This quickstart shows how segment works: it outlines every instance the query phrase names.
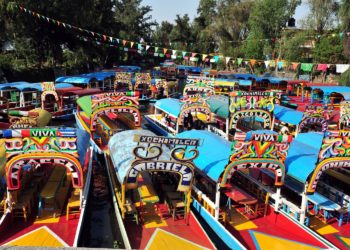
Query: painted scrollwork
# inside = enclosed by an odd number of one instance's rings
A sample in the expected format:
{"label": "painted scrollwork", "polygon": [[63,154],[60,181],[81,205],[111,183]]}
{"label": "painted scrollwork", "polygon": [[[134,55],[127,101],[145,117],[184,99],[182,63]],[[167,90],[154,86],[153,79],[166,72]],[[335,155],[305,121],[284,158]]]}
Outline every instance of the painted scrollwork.
{"label": "painted scrollwork", "polygon": [[[143,146],[138,146],[133,149],[133,153],[135,156],[135,157],[146,160],[150,160],[158,158],[162,153],[163,151],[161,147],[156,145],[154,145],[147,147],[147,148]],[[143,151],[143,155],[142,153],[139,153]]]}
{"label": "painted scrollwork", "polygon": [[[171,152],[171,156],[175,161],[186,162],[192,161],[198,157],[199,153],[199,151],[198,150],[193,148],[193,149],[188,150],[188,152],[186,152],[186,148],[178,147],[179,148],[174,148]],[[192,156],[186,157],[186,153],[192,154]]]}

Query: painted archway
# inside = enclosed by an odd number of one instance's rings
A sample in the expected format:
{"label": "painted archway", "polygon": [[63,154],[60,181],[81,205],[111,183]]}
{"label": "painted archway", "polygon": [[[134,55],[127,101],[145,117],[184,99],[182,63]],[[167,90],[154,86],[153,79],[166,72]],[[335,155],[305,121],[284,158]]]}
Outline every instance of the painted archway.
{"label": "painted archway", "polygon": [[164,89],[165,95],[167,98],[168,94],[168,82],[166,80],[158,79],[156,81],[156,87],[158,91],[162,86]]}
{"label": "painted archway", "polygon": [[73,156],[69,154],[57,153],[49,152],[51,153],[39,152],[28,154],[23,154],[17,155],[10,159],[6,164],[6,179],[9,190],[18,190],[20,187],[20,175],[22,168],[26,165],[30,165],[33,167],[37,167],[42,164],[53,164],[61,166],[66,167],[68,171],[72,174],[72,184],[74,188],[83,188],[83,171],[78,159]]}
{"label": "painted archway", "polygon": [[244,110],[238,111],[232,114],[230,121],[229,129],[230,128],[236,128],[238,121],[245,118],[252,117],[258,117],[262,119],[263,119],[264,123],[263,124],[264,129],[271,129],[272,127],[272,116],[270,112],[266,110],[260,109],[251,109],[249,110]]}
{"label": "painted archway", "polygon": [[131,91],[133,90],[132,79],[132,74],[127,72],[117,72],[115,78],[114,84],[114,88],[116,91],[118,87],[118,83],[124,84],[128,85],[129,91]]}
{"label": "painted archway", "polygon": [[106,113],[127,113],[132,114],[133,118],[134,118],[135,126],[138,127],[141,125],[141,115],[138,109],[138,108],[131,106],[108,106],[110,107],[101,108],[97,110],[92,114],[90,119],[91,125],[91,130],[95,130],[96,122],[99,115]]}
{"label": "painted archway", "polygon": [[183,125],[185,116],[189,114],[189,113],[196,112],[204,114],[206,117],[206,122],[210,122],[212,119],[212,114],[209,106],[205,106],[198,104],[194,104],[196,105],[190,105],[182,109],[179,115],[178,122],[179,125]]}
{"label": "painted archway", "polygon": [[275,185],[278,186],[282,186],[284,181],[285,173],[285,167],[283,163],[277,160],[272,159],[260,158],[261,159],[255,158],[246,158],[244,159],[230,162],[226,167],[222,177],[221,186],[224,186],[228,180],[232,177],[233,173],[240,170],[241,169],[250,169],[254,168],[257,169],[266,169],[274,171],[275,175]]}
{"label": "painted archway", "polygon": [[151,84],[152,78],[151,80],[151,75],[148,73],[136,73],[135,76],[135,84],[134,89],[135,91],[138,90],[138,86],[142,84],[144,84],[150,86]]}
{"label": "painted archway", "polygon": [[348,157],[336,157],[332,158],[329,158],[322,161],[318,164],[313,173],[310,179],[307,191],[309,193],[314,193],[316,190],[317,185],[320,178],[325,171],[329,169],[340,168],[350,168],[350,158]]}
{"label": "painted archway", "polygon": [[307,117],[300,122],[299,127],[300,131],[308,125],[312,124],[317,125],[321,125],[321,131],[319,132],[326,132],[328,127],[328,123],[326,119],[320,116],[318,117]]}

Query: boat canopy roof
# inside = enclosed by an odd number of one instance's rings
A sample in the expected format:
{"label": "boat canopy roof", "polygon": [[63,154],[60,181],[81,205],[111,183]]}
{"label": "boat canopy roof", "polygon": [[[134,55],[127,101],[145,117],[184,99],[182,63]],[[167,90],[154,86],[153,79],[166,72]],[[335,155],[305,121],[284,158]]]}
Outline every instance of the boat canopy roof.
{"label": "boat canopy roof", "polygon": [[181,70],[190,71],[194,72],[199,73],[203,70],[202,69],[201,67],[191,66],[182,65],[178,65],[177,67],[176,65],[177,70]]}
{"label": "boat canopy roof", "polygon": [[183,105],[180,101],[179,99],[169,98],[164,98],[166,99],[161,99],[157,101],[156,100],[155,106],[156,108],[161,110],[173,116],[174,117],[178,117],[180,113],[182,105]]}
{"label": "boat canopy roof", "polygon": [[81,75],[77,76],[70,76],[60,77],[56,79],[56,82],[59,83],[72,83],[84,85],[87,85],[92,82],[98,80],[94,77],[92,76],[88,76]]}
{"label": "boat canopy roof", "polygon": [[199,139],[203,142],[197,148],[199,152],[199,156],[194,160],[195,167],[208,176],[212,180],[216,182],[218,181],[225,168],[228,163],[230,156],[231,146],[230,142],[215,134],[208,131],[202,130],[189,130],[191,131],[186,131],[179,134],[175,137],[182,138]]}
{"label": "boat canopy roof", "polygon": [[236,85],[239,81],[236,79],[232,79],[217,78],[214,82],[214,86],[232,86],[232,87]]}
{"label": "boat canopy roof", "polygon": [[74,87],[72,84],[68,83],[57,83],[56,85],[55,83],[55,88],[58,89],[70,88]]}
{"label": "boat canopy roof", "polygon": [[81,76],[95,77],[98,81],[103,81],[107,79],[111,79],[110,78],[115,76],[115,72],[91,72],[93,73],[83,74]]}
{"label": "boat canopy roof", "polygon": [[278,84],[282,82],[286,82],[286,83],[291,79],[287,78],[271,77],[272,76],[268,77],[264,76],[262,77],[258,77],[254,79],[258,82],[264,81],[268,81],[272,84]]}
{"label": "boat canopy roof", "polygon": [[116,67],[124,70],[126,70],[126,72],[134,72],[141,71],[141,67],[137,66],[132,66],[124,65]]}
{"label": "boat canopy roof", "polygon": [[[124,183],[124,179],[128,172],[130,168],[132,162],[135,158],[133,154],[133,149],[139,144],[136,142],[134,142],[134,135],[156,136],[157,135],[148,130],[129,130],[120,132],[113,135],[110,139],[108,144],[108,148],[110,152],[113,165],[120,183]],[[170,149],[164,145],[162,148],[163,152],[159,158],[161,160],[170,160]],[[142,152],[138,152],[141,154],[142,156]]]}
{"label": "boat canopy roof", "polygon": [[298,125],[301,121],[303,118],[303,112],[298,111],[290,108],[279,105],[275,105],[274,112],[275,117],[280,121],[293,125]]}
{"label": "boat canopy roof", "polygon": [[28,91],[33,90],[42,91],[42,88],[40,83],[34,83],[18,82],[20,83],[4,86],[2,86],[7,84],[0,85],[0,90],[12,89],[16,89],[20,91]]}
{"label": "boat canopy roof", "polygon": [[324,135],[320,133],[312,132],[307,133],[301,133],[294,139],[289,148],[287,157],[285,163],[287,171],[287,175],[290,176],[304,184],[307,180],[309,176],[314,170],[316,166],[318,159],[319,152],[321,147]]}
{"label": "boat canopy roof", "polygon": [[255,79],[258,77],[254,74],[233,74],[233,76],[237,79],[250,80]]}
{"label": "boat canopy roof", "polygon": [[[218,135],[205,130],[190,130],[178,134],[176,137],[178,138],[201,139],[201,144],[197,148],[199,152],[198,157],[194,161],[195,167],[210,178],[213,182],[218,182],[220,177],[224,171],[229,162],[231,151],[231,143]],[[255,134],[277,134],[276,132],[268,130],[257,130],[253,132]],[[247,132],[247,136],[249,137],[252,132]]]}
{"label": "boat canopy roof", "polygon": [[[20,91],[31,90],[35,90],[42,91],[41,83],[37,83],[19,82],[14,82],[10,83],[0,84],[0,90],[3,90],[16,89]],[[66,83],[61,83],[59,84],[55,84],[56,89],[72,87],[73,85]]]}
{"label": "boat canopy roof", "polygon": [[82,88],[80,87],[67,87],[69,88],[65,88],[57,89],[56,91],[58,95],[68,95],[73,94],[70,92],[78,90],[82,90]]}
{"label": "boat canopy roof", "polygon": [[252,80],[249,80],[239,79],[238,84],[239,82],[239,86],[251,86],[252,84]]}
{"label": "boat canopy roof", "polygon": [[229,116],[229,97],[220,95],[213,95],[215,96],[210,96],[210,98],[208,100],[208,105],[210,106],[211,112],[218,116],[222,118],[228,118]]}

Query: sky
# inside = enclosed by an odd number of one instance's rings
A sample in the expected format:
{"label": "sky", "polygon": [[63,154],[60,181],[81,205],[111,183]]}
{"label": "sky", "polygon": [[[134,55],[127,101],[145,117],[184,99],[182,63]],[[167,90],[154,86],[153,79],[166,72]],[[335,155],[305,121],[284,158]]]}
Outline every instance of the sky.
{"label": "sky", "polygon": [[[153,10],[151,14],[153,19],[160,23],[163,21],[167,21],[173,23],[175,19],[177,14],[183,15],[188,14],[192,21],[197,14],[197,10],[200,0],[142,0],[143,5],[150,5]],[[308,6],[304,3],[296,9],[296,13],[294,17],[295,17],[297,22],[298,27],[298,21],[303,18],[307,16],[308,12]]]}

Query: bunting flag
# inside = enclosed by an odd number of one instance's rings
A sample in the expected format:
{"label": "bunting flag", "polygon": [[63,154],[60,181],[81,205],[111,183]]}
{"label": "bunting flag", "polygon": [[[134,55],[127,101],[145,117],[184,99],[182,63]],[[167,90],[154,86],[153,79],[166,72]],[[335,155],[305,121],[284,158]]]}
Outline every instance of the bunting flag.
{"label": "bunting flag", "polygon": [[323,71],[323,72],[327,71],[328,67],[328,65],[326,64],[318,64],[317,67],[318,72],[319,71]]}
{"label": "bunting flag", "polygon": [[313,64],[311,63],[301,63],[300,69],[306,72],[311,72],[313,68]]}
{"label": "bunting flag", "polygon": [[278,61],[277,65],[279,70],[280,70],[284,68],[284,62],[282,61]]}
{"label": "bunting flag", "polygon": [[265,66],[267,69],[270,65],[270,60],[265,60],[267,61],[264,61]]}
{"label": "bunting flag", "polygon": [[343,73],[348,70],[350,65],[348,64],[336,64],[336,72],[339,73]]}
{"label": "bunting flag", "polygon": [[300,63],[293,62],[291,65],[292,69],[295,70],[298,68],[299,64]]}
{"label": "bunting flag", "polygon": [[[98,45],[103,45],[109,47],[114,47],[127,52],[142,52],[144,45],[149,55],[171,58],[177,58],[176,55],[177,51],[170,48],[163,48],[163,53],[158,52],[159,48],[151,45],[161,45],[154,43],[147,43],[143,40],[139,42],[125,40],[85,29],[42,15],[34,11],[27,9],[20,5],[15,5],[20,13],[24,13],[42,22],[46,22],[51,25],[55,25],[61,29],[63,28],[72,32],[74,31],[80,34],[76,36],[83,41],[91,41]],[[214,56],[212,61],[207,54],[202,54],[195,52],[189,52],[181,51],[182,58],[186,60],[190,60],[190,57],[200,59],[204,61],[218,62],[220,57],[225,59],[226,64],[231,61],[240,65],[244,62],[246,65],[249,61],[253,67],[256,63],[260,64],[265,63],[265,67],[275,67],[277,63],[279,70],[287,66],[289,62],[283,61],[266,60],[266,61],[251,59],[236,58],[234,61],[232,57]],[[305,63],[293,62],[290,67],[295,71],[301,64],[301,69],[306,72],[311,72],[313,68],[313,64]],[[350,37],[350,32],[339,32],[339,33],[316,35],[315,38],[320,38],[324,36],[330,36],[334,37],[339,36],[342,40],[345,36]],[[337,64],[336,69],[337,73],[342,73],[349,69],[349,64]],[[329,68],[329,64],[318,64],[316,70],[325,71]],[[181,44],[185,46],[192,46],[193,43],[182,42]],[[170,46],[178,44],[171,41]],[[125,48],[129,42],[130,42],[130,48]],[[154,48],[154,52],[149,50],[151,47]],[[173,55],[166,53],[171,50]],[[132,47],[137,43],[137,49]],[[279,39],[273,38],[274,43]],[[122,41],[122,46],[119,42]],[[181,55],[179,55],[180,59]]]}

